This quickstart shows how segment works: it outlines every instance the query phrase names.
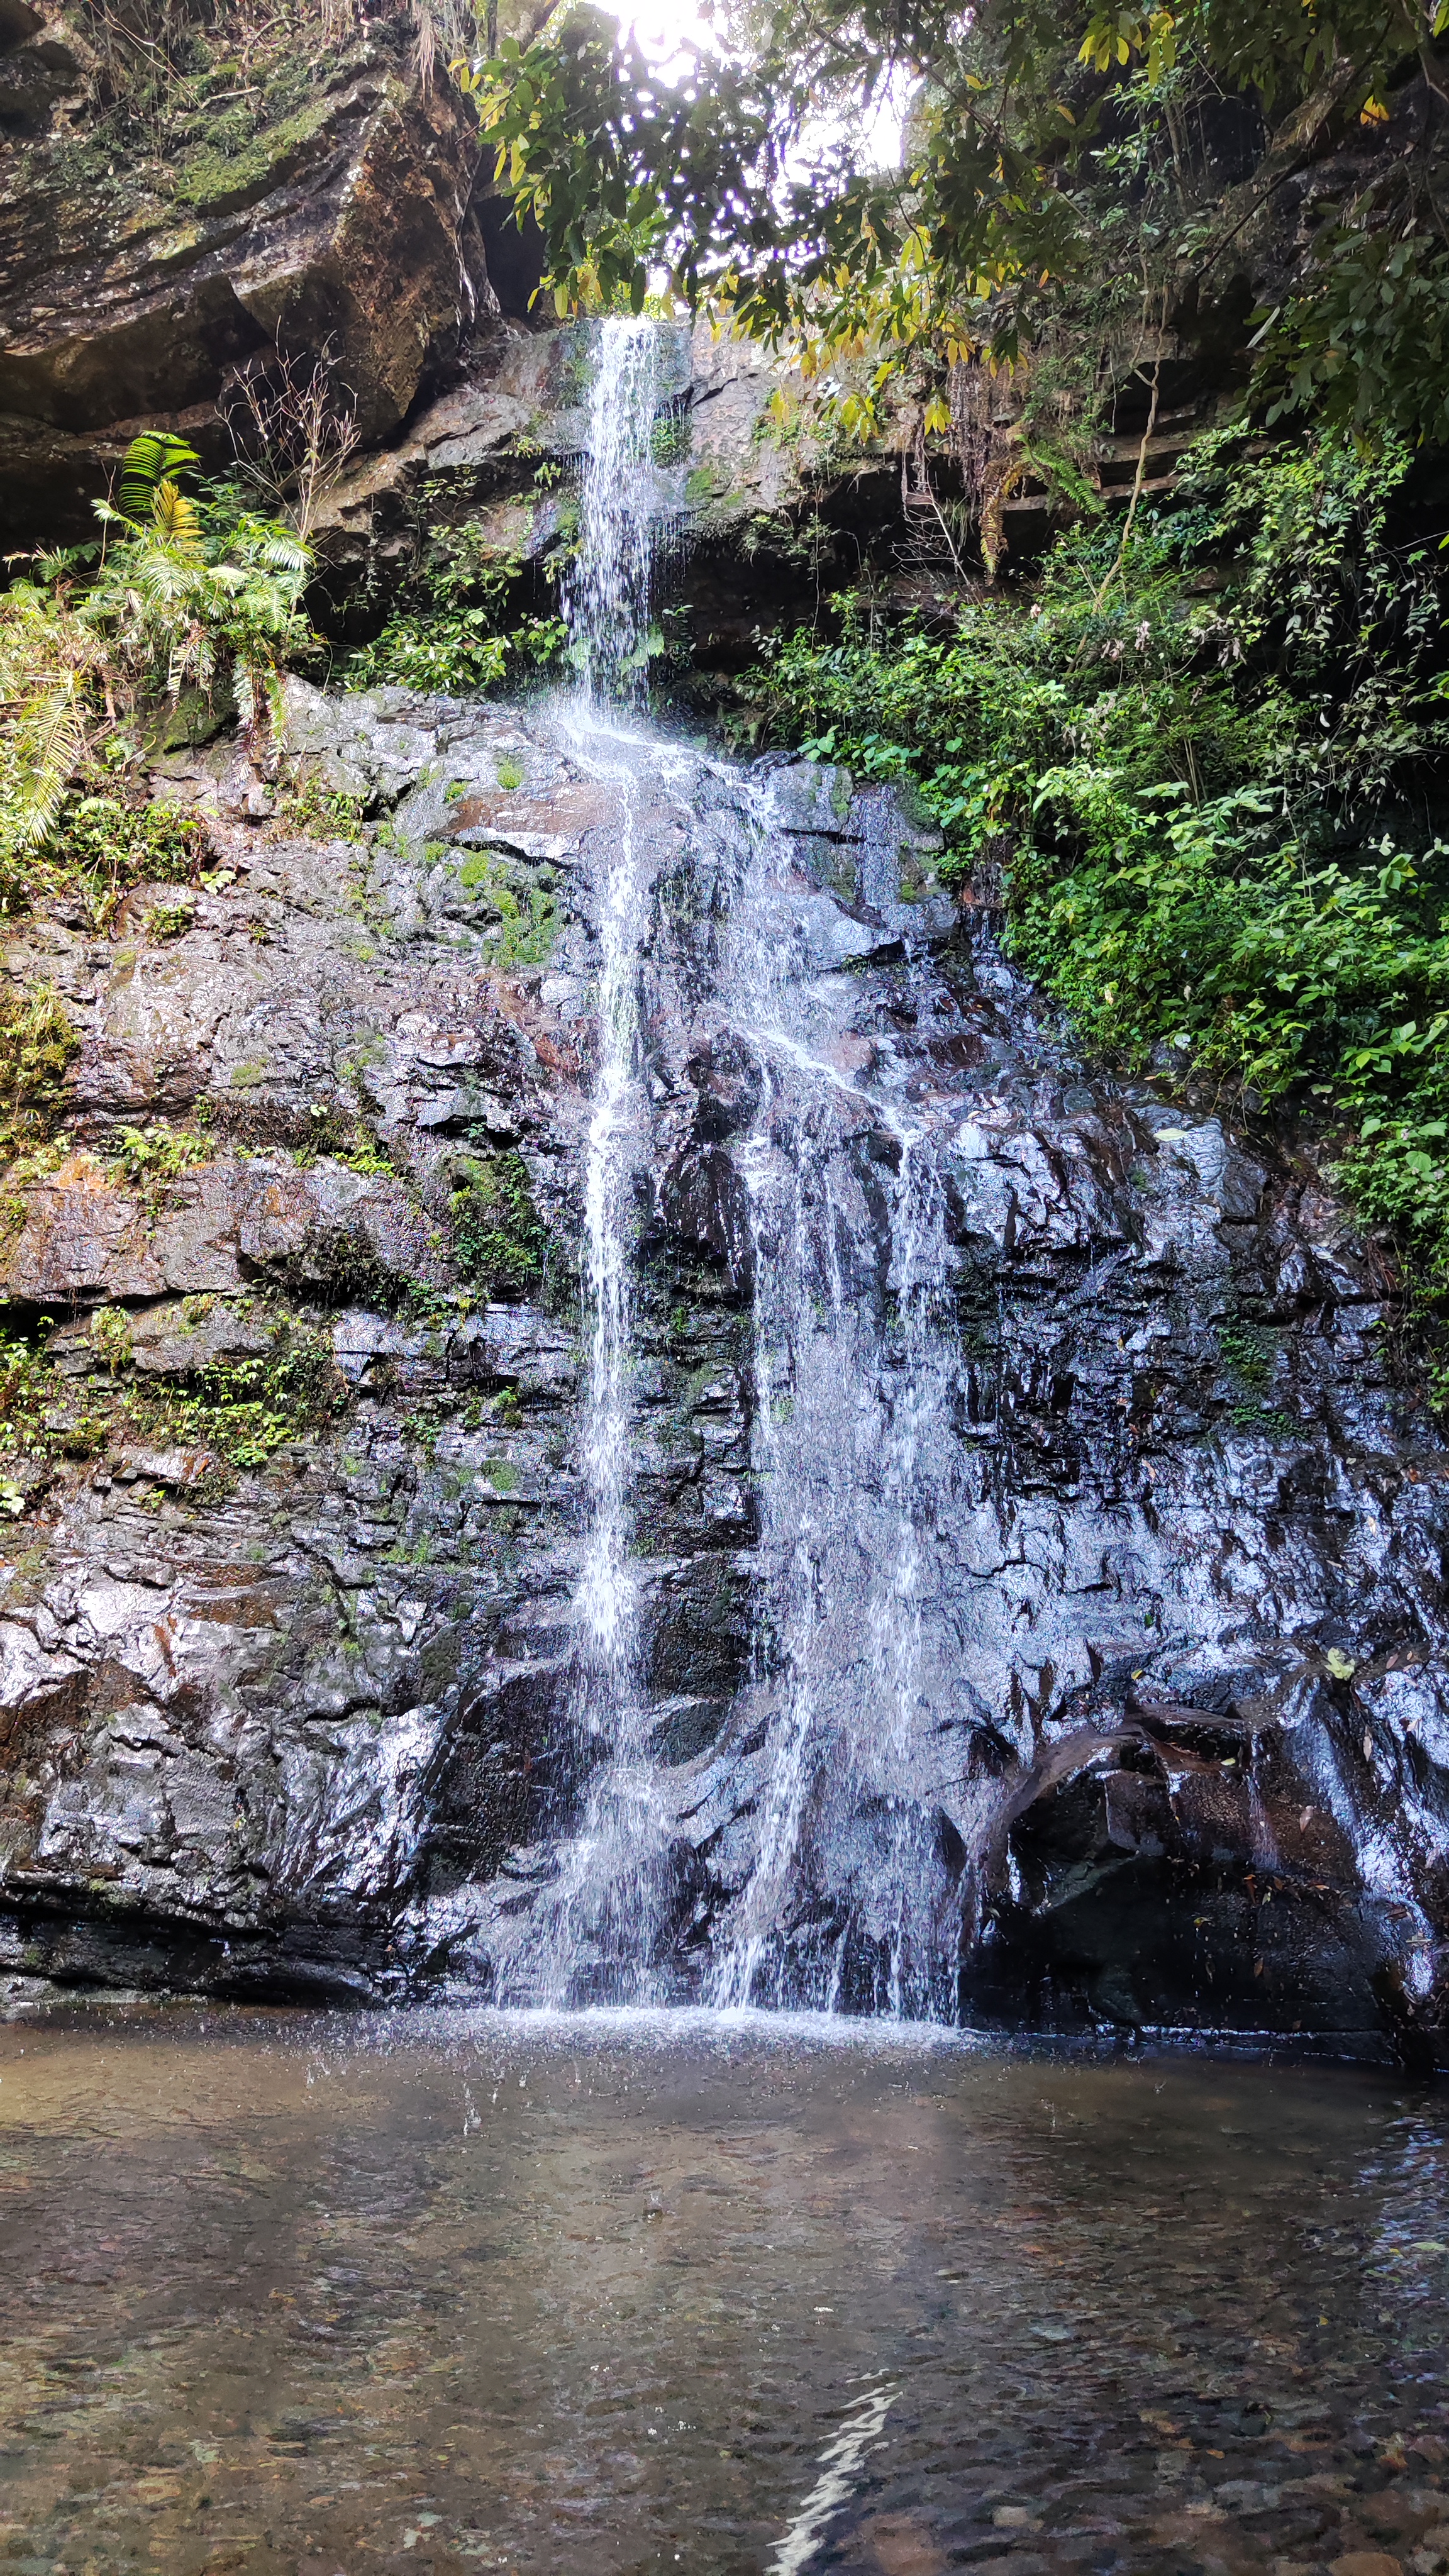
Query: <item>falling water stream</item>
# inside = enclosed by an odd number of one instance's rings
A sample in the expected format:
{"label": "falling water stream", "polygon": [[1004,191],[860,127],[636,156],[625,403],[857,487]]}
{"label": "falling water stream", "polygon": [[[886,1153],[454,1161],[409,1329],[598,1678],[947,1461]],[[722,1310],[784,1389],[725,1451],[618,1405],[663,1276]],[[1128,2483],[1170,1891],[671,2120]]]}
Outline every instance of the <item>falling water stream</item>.
{"label": "falling water stream", "polygon": [[[955,1931],[930,1924],[933,1874],[905,1794],[913,1701],[925,1683],[932,1572],[928,1529],[943,1462],[938,1443],[955,1348],[934,1313],[944,1273],[943,1208],[927,1119],[835,1062],[833,1018],[804,953],[792,859],[765,786],[755,801],[751,853],[725,978],[729,1008],[758,1056],[765,1093],[744,1158],[754,1239],[756,1472],[763,1501],[764,1620],[777,1652],[758,1689],[767,1743],[758,1856],[717,1956],[711,1988],[718,2003],[842,2005],[913,2019],[952,2017]],[[788,1908],[808,1808],[832,1788],[872,1825],[834,1903],[794,1926]],[[863,1108],[879,1121],[878,1203],[872,1223],[860,1223],[860,1177],[841,1150],[840,1119],[856,1124]]]}
{"label": "falling water stream", "polygon": [[[932,1169],[930,1122],[853,1079],[831,1059],[835,1032],[811,972],[788,842],[765,786],[749,797],[717,964],[717,999],[759,1064],[762,1105],[741,1154],[754,1241],[753,1468],[763,1504],[756,1625],[768,1640],[744,1721],[764,1730],[758,1846],[745,1886],[716,1934],[704,1988],[717,2006],[808,2004],[918,2018],[951,2017],[955,1928],[931,1919],[941,1891],[904,1781],[913,1704],[927,1681],[932,1571],[925,1494],[942,1469],[929,1434],[940,1415],[951,1347],[932,1322],[942,1269],[941,1194]],[[692,762],[635,714],[648,647],[651,567],[669,496],[652,461],[660,361],[654,325],[613,321],[601,327],[590,395],[578,554],[564,595],[581,686],[562,719],[572,758],[615,791],[618,818],[596,883],[597,1055],[584,1163],[586,1376],[580,1449],[587,1520],[577,1593],[570,1726],[589,1781],[581,1818],[548,1860],[526,1958],[502,1983],[504,1997],[565,2003],[664,2001],[671,1981],[656,1959],[659,1896],[674,1827],[642,1674],[641,1602],[630,1546],[636,1183],[649,1158],[649,1106],[640,1063],[639,962],[652,925],[652,864],[641,812],[687,782]],[[827,1904],[801,1925],[789,1919],[806,1818],[827,1779],[849,1806],[859,1848]],[[837,1123],[865,1108],[879,1119],[887,1153],[875,1226],[859,1225]],[[866,853],[867,893],[891,900],[890,855]],[[885,1241],[886,1276],[863,1275],[865,1239]]]}
{"label": "falling water stream", "polygon": [[587,1362],[579,1448],[587,1521],[574,1607],[576,1648],[568,1723],[590,1778],[583,1821],[558,1852],[527,1968],[527,1997],[554,2002],[650,2000],[651,1890],[667,1827],[649,1755],[649,1718],[641,1684],[638,1589],[630,1556],[633,1339],[634,1184],[644,1126],[638,1016],[639,953],[649,925],[652,872],[649,846],[640,827],[641,775],[659,792],[679,758],[629,719],[647,676],[651,570],[662,510],[651,454],[660,380],[658,332],[652,324],[610,320],[602,326],[590,389],[578,550],[563,597],[579,687],[561,714],[561,729],[576,765],[613,791],[617,823],[594,893],[597,911],[596,1064],[584,1159],[583,1294]]}

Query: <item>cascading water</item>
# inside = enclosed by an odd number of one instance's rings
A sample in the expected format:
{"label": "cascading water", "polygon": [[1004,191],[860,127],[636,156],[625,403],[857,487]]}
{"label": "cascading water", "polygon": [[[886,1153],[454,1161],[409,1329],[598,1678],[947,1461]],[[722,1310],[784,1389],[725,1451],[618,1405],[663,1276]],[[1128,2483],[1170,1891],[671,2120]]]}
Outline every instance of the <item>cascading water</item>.
{"label": "cascading water", "polygon": [[[730,1012],[761,1063],[763,1103],[742,1156],[755,1249],[755,1463],[763,1505],[760,1627],[774,1651],[752,1694],[766,1733],[756,1861],[723,1932],[711,1990],[720,2004],[804,2002],[918,2017],[949,2015],[954,2005],[954,1934],[931,1919],[937,1878],[908,1789],[915,1699],[928,1684],[928,1623],[935,1609],[930,1500],[951,1472],[942,1441],[955,1348],[937,1324],[946,1260],[929,1118],[891,1098],[889,1050],[870,1071],[843,1061],[828,985],[816,972],[790,854],[765,793],[755,801],[752,861],[741,888],[725,981]],[[866,1168],[855,1151],[864,1123]]]}
{"label": "cascading water", "polygon": [[[747,826],[721,882],[716,999],[761,1071],[761,1110],[739,1156],[753,1233],[753,1470],[763,1503],[755,1604],[758,1674],[743,1696],[739,1724],[764,1734],[757,1835],[748,1877],[715,1933],[703,1988],[717,2005],[807,2003],[916,2016],[952,2010],[951,1958],[931,1914],[937,1881],[905,1782],[913,1701],[924,1684],[932,1581],[923,1492],[944,1470],[928,1435],[943,1410],[947,1347],[932,1325],[941,1272],[941,1197],[931,1169],[929,1125],[838,1064],[831,1004],[819,995],[787,844],[765,793],[734,788]],[[647,658],[651,554],[669,499],[652,459],[660,375],[658,333],[650,324],[608,322],[601,331],[590,395],[578,554],[564,596],[581,688],[561,719],[571,759],[614,793],[618,821],[596,884],[598,1054],[584,1155],[586,1372],[580,1451],[587,1528],[574,1601],[568,1732],[585,1784],[574,1830],[530,1872],[538,1889],[499,1991],[509,2000],[647,2001],[700,1987],[701,1974],[669,1956],[661,1898],[685,1835],[645,1684],[640,1595],[631,1552],[637,1186],[650,1131],[640,1056],[639,973],[651,919],[654,867],[640,809],[665,804],[691,770],[697,787],[723,776],[614,712],[639,692]],[[863,1182],[855,1146],[864,1120],[879,1156]]]}
{"label": "cascading water", "polygon": [[581,483],[579,543],[562,596],[573,659],[589,702],[638,698],[647,677],[653,559],[658,539],[662,497],[653,462],[653,441],[659,401],[660,337],[653,323],[611,319],[602,324],[589,394],[588,437]]}
{"label": "cascading water", "polygon": [[640,767],[668,774],[669,754],[620,726],[609,705],[639,695],[647,669],[652,556],[661,503],[652,464],[652,439],[659,397],[659,338],[652,324],[611,320],[602,325],[590,391],[578,550],[563,598],[581,689],[561,719],[573,761],[614,793],[618,822],[595,888],[599,950],[596,1008],[598,1055],[585,1150],[583,1276],[586,1370],[580,1449],[587,1529],[574,1607],[575,1652],[569,1711],[575,1757],[589,1774],[583,1818],[557,1858],[557,1872],[533,1923],[526,1991],[552,2001],[647,1999],[654,1882],[666,1827],[648,1751],[648,1719],[639,1678],[639,1597],[629,1558],[633,1332],[634,1179],[645,1122],[639,1060],[638,987],[640,952],[649,919],[652,866],[638,811]]}

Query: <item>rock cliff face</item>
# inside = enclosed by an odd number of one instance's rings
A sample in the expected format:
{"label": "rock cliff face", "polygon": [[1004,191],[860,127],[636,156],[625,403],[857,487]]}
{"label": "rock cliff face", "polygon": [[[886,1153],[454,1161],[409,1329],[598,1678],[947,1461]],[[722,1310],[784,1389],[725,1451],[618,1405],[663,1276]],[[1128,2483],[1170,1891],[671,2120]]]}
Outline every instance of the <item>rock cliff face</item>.
{"label": "rock cliff face", "polygon": [[[819,1528],[840,1457],[856,1459],[838,1542],[862,1555],[817,1643],[823,1687],[771,1929],[781,1991],[881,2004],[885,1937],[870,1905],[907,1843],[919,1911],[967,2009],[987,2016],[1342,2030],[1433,2048],[1445,1917],[1444,1455],[1388,1381],[1380,1279],[1324,1192],[1203,1116],[1084,1070],[998,957],[988,909],[953,910],[931,883],[929,837],[836,772],[771,772],[768,885],[759,878],[760,786],[677,750],[637,791],[654,897],[643,954],[648,1122],[638,1141],[635,1541],[670,1877],[655,1948],[663,1988],[697,1992],[760,1884],[789,1695],[779,1480]],[[107,939],[51,913],[17,937],[6,967],[63,993],[83,1042],[66,1078],[63,1139],[12,1177],[3,1249],[10,1383],[35,1435],[12,1480],[3,1603],[2,1952],[9,1972],[227,1993],[507,1991],[596,1756],[566,1725],[582,1521],[576,1256],[598,902],[619,836],[621,788],[549,712],[295,690],[290,735],[301,768],[371,808],[363,843],[297,837],[216,754],[173,782],[213,807],[214,862],[197,890],[138,888]],[[865,1564],[899,1498],[870,1455],[907,1459],[931,1548],[910,1684],[888,1729]],[[825,1246],[855,1341],[796,1339],[792,1409],[761,1422],[761,1322],[783,1331],[780,1277]],[[749,921],[780,962],[777,1007],[813,1013],[809,1063],[762,1039],[733,946]],[[929,1346],[912,1333],[902,1136],[925,1135],[933,1179]],[[868,1439],[828,1408],[845,1382]],[[911,1386],[930,1399],[901,1447]]]}
{"label": "rock cliff face", "polygon": [[[616,819],[610,793],[506,711],[419,706],[392,692],[338,712],[296,690],[293,740],[330,784],[358,791],[384,819],[370,846],[290,840],[234,818],[245,776],[174,762],[176,792],[215,811],[211,891],[137,888],[108,941],[47,917],[10,948],[8,972],[61,993],[83,1038],[66,1087],[64,1136],[8,1199],[3,1283],[38,1451],[19,1470],[3,1652],[6,1959],[18,1971],[231,1992],[374,1992],[436,1972],[409,1904],[506,1849],[549,1766],[577,1545],[575,1153],[586,1047],[587,902],[569,889]],[[183,1168],[134,1181],[114,1149],[127,1134],[188,1142]],[[672,1364],[671,1399],[710,1355],[722,1325],[707,1300]],[[684,1456],[662,1478],[687,1526],[698,1463]]]}
{"label": "rock cliff face", "polygon": [[[216,450],[215,398],[230,369],[276,347],[307,357],[329,348],[365,441],[385,440],[456,359],[467,336],[497,319],[474,199],[480,147],[475,115],[447,78],[420,82],[410,20],[302,14],[285,43],[248,58],[251,33],[222,14],[191,35],[189,67],[170,66],[158,96],[127,103],[105,43],[107,23],[65,7],[48,16],[16,0],[0,26],[0,126],[8,130],[6,179],[0,194],[0,497],[7,543],[50,541],[88,531],[89,504],[139,426],[172,426]],[[159,79],[142,55],[129,80]]]}

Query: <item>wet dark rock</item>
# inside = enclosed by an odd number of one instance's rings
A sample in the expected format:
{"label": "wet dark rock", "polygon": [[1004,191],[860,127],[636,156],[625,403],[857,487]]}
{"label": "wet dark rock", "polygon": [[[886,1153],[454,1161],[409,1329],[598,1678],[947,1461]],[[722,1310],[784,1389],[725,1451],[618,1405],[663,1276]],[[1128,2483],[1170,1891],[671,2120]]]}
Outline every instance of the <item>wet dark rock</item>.
{"label": "wet dark rock", "polygon": [[[912,1514],[931,1570],[906,1684],[844,1577],[771,1953],[783,1994],[878,2010],[923,1992],[988,2021],[1344,2034],[1412,2056],[1438,2046],[1444,1920],[1446,1457],[1388,1368],[1382,1271],[1316,1178],[1226,1124],[1084,1064],[999,955],[987,913],[941,893],[928,831],[833,771],[772,770],[782,905],[820,1013],[808,1064],[736,1013],[722,945],[739,902],[754,784],[681,757],[638,789],[658,893],[642,978],[648,1131],[639,1137],[635,1533],[655,1762],[673,1822],[653,1915],[658,1978],[697,1992],[761,1859],[786,1682],[753,1321],[804,1244],[826,1249],[864,1341],[880,1481],[916,1388]],[[0,1251],[13,1331],[51,1316],[55,1434],[25,1469],[0,1603],[0,1961],[19,1976],[276,1995],[492,1990],[551,1883],[598,1757],[567,1725],[581,1523],[576,1266],[599,876],[616,845],[618,797],[546,711],[292,690],[292,741],[304,767],[363,796],[386,831],[324,847],[239,819],[224,748],[172,761],[174,791],[208,801],[230,881],[164,941],[128,918],[109,941],[50,916],[14,933],[8,971],[53,979],[82,1034],[64,1108],[67,1150],[23,1189]],[[545,1250],[503,1297],[469,1275],[454,1230],[459,1158],[507,1155],[528,1176]],[[306,1347],[319,1400],[264,1457],[239,1463],[210,1405],[232,1373]],[[901,1294],[901,1243],[924,1153],[941,1187],[926,1345]],[[162,1182],[126,1178],[117,1136],[145,1120],[181,1123],[210,1157]],[[460,900],[467,854],[520,870],[508,919]],[[896,1888],[912,1889],[908,1947],[936,1982],[903,1987]],[[887,1529],[868,1449],[859,1468],[863,1529]]]}

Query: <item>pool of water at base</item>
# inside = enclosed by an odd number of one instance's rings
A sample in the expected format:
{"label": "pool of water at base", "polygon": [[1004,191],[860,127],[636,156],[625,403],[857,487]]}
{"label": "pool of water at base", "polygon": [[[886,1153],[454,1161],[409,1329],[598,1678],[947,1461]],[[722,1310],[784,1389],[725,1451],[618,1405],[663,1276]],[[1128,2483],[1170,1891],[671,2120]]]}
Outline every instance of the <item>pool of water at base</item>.
{"label": "pool of water at base", "polygon": [[1176,2057],[1094,2061],[990,2049],[918,2031],[703,2019],[422,2014],[342,2019],[189,2008],[53,2014],[0,2028],[0,2566],[24,2576],[285,2569],[323,2576],[460,2571],[874,2571],[874,2576],[1129,2570],[1136,2576],[1331,2569],[1339,2576],[1449,2570],[1446,2105],[1379,2072]]}

